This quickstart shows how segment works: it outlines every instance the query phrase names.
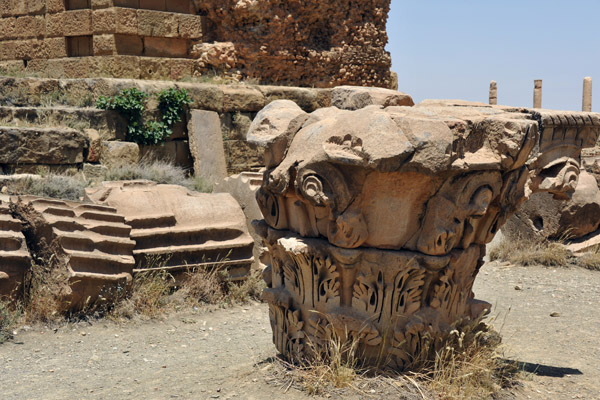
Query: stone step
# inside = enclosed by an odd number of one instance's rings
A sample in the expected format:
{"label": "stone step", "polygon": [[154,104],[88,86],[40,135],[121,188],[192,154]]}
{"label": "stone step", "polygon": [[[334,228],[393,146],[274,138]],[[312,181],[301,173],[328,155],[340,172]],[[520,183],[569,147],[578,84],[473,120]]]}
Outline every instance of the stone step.
{"label": "stone step", "polygon": [[74,165],[83,163],[89,147],[88,140],[83,133],[73,129],[56,127],[51,128],[0,126],[0,164],[15,166],[43,164],[48,165]]}
{"label": "stone step", "polygon": [[0,299],[7,297],[17,297],[20,288],[24,280],[25,274],[30,267],[31,261],[22,230],[21,222],[12,217],[7,203],[0,201]]}
{"label": "stone step", "polygon": [[[131,226],[133,230],[137,230],[153,228],[161,228],[174,226],[177,222],[174,214],[152,214],[150,215],[142,215],[130,217],[126,218],[126,223]],[[132,232],[132,236],[136,233]]]}
{"label": "stone step", "polygon": [[119,255],[131,253],[135,245],[134,241],[127,239],[102,235],[81,234],[76,232],[59,232],[60,243],[66,250],[73,251],[85,251],[92,252],[96,249],[107,254]]}
{"label": "stone step", "polygon": [[226,226],[222,227],[217,226],[213,227],[203,227],[195,228],[191,227],[177,228],[172,228],[168,227],[164,228],[142,229],[132,230],[131,238],[136,241],[136,250],[148,249],[159,247],[189,245],[203,244],[207,242],[223,242],[235,239],[244,236],[245,233],[237,227],[230,227]]}
{"label": "stone step", "polygon": [[136,261],[136,266],[141,267],[147,262],[147,258],[159,257],[164,260],[168,258],[164,266],[180,266],[201,264],[206,263],[218,265],[225,261],[243,260],[252,258],[253,241],[243,241],[235,240],[226,242],[214,242],[201,245],[167,246],[148,249],[134,250],[133,254]]}
{"label": "stone step", "polygon": [[97,250],[91,251],[76,251],[66,250],[67,254],[70,256],[69,265],[72,270],[76,272],[81,272],[103,274],[118,274],[124,272],[131,272],[136,264],[132,256],[123,256],[107,254]]}
{"label": "stone step", "polygon": [[[102,138],[106,140],[120,138],[125,138],[127,127],[127,121],[116,112],[112,111],[101,110],[94,108],[87,108],[60,106],[45,106],[36,107],[24,105],[20,107],[12,106],[0,106],[0,120],[11,126],[25,127],[32,126],[60,126],[67,127],[81,131],[88,129],[93,129],[97,130]],[[97,100],[90,97],[90,107]]]}
{"label": "stone step", "polygon": [[131,228],[124,223],[124,217],[116,213],[115,209],[106,206],[40,198],[32,196],[21,196],[13,199],[18,212],[33,226],[31,239],[41,243],[55,243],[59,245],[59,255],[67,255],[59,258],[70,272],[68,283],[72,290],[69,299],[68,310],[74,310],[116,295],[120,291],[129,291],[135,261],[132,252],[136,243],[129,238]]}

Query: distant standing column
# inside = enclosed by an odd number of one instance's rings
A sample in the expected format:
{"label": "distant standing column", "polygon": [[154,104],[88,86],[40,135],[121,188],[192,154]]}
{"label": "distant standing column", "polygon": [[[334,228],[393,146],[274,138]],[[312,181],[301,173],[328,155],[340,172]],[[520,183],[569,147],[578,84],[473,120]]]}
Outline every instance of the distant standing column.
{"label": "distant standing column", "polygon": [[589,112],[593,111],[592,110],[592,78],[590,77],[586,77],[585,79],[584,77],[583,90],[583,94],[582,111]]}
{"label": "distant standing column", "polygon": [[542,106],[542,80],[535,80],[534,83],[534,102],[533,107],[536,108],[541,108]]}
{"label": "distant standing column", "polygon": [[497,82],[493,80],[492,82],[491,80],[489,91],[489,104],[492,105],[497,105]]}

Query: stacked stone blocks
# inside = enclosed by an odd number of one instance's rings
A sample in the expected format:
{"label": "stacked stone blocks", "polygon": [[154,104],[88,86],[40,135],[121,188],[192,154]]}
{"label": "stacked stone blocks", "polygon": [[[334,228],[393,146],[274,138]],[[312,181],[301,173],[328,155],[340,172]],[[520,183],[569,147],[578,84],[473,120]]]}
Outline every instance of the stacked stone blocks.
{"label": "stacked stone blocks", "polygon": [[[0,4],[0,62],[9,67],[20,68],[26,67],[31,71],[51,71],[58,76],[80,77],[98,75],[151,78],[164,77],[176,79],[193,73],[195,62],[190,59],[190,50],[203,36],[204,17],[194,14],[195,10],[189,0],[167,1],[92,0],[40,1],[21,2],[4,0]],[[12,65],[6,61],[18,61]]]}

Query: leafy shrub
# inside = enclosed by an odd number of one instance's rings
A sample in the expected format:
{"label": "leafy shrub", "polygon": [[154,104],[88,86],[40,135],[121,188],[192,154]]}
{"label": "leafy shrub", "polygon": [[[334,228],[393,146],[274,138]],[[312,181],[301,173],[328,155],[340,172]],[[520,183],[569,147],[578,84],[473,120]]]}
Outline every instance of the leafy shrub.
{"label": "leafy shrub", "polygon": [[171,127],[182,120],[182,112],[193,102],[185,89],[181,89],[169,88],[169,89],[162,91],[158,94],[159,105],[158,107],[161,114],[162,123],[167,127]]}
{"label": "leafy shrub", "polygon": [[117,111],[121,115],[128,121],[128,127],[126,140],[131,141],[144,145],[154,145],[165,141],[172,133],[172,126],[176,123],[182,121],[182,115],[188,105],[192,102],[186,90],[172,88],[162,91],[157,95],[159,102],[158,108],[161,114],[161,121],[143,121],[143,115],[149,95],[136,88],[125,89],[118,95],[113,97],[99,96],[96,106],[101,109]]}

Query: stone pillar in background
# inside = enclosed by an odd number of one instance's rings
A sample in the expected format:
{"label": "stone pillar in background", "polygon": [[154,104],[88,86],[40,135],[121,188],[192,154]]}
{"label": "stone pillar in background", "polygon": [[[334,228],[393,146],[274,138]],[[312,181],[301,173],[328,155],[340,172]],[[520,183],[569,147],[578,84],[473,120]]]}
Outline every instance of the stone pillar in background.
{"label": "stone pillar in background", "polygon": [[585,79],[584,77],[583,88],[583,92],[582,111],[587,112],[591,112],[592,110],[592,78],[590,77],[586,77]]}
{"label": "stone pillar in background", "polygon": [[489,104],[492,105],[497,105],[497,82],[493,80],[492,82],[491,80],[489,91]]}
{"label": "stone pillar in background", "polygon": [[542,108],[542,80],[535,80],[534,83],[534,93],[533,108]]}

